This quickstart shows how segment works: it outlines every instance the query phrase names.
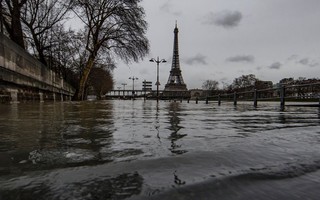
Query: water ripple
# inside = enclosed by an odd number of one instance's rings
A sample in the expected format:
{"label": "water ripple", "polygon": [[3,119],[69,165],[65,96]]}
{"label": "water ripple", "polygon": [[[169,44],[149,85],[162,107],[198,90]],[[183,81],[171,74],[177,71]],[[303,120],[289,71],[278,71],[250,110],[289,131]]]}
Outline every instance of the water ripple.
{"label": "water ripple", "polygon": [[[319,144],[320,140],[320,117],[318,109],[289,107],[283,112],[273,103],[261,103],[257,109],[247,104],[234,106],[230,103],[220,106],[209,104],[198,104],[182,102],[128,101],[114,100],[114,101],[0,105],[1,114],[0,119],[0,199],[26,199],[31,196],[41,199],[96,199],[110,198],[118,199],[155,196],[168,193],[173,194],[171,189],[183,191],[190,195],[189,190],[197,191],[204,182],[227,193],[229,189],[223,189],[216,184],[221,183],[232,191],[236,188],[246,192],[244,185],[259,193],[253,183],[262,182],[261,191],[269,191],[270,186],[268,182],[279,179],[285,185],[291,186],[289,181],[284,180],[290,178],[296,180],[298,185],[303,183],[309,186],[313,182],[319,182],[320,178],[318,173],[320,156]],[[311,193],[319,194],[312,189]],[[206,190],[204,194],[211,195]],[[313,178],[310,174],[317,174]]]}

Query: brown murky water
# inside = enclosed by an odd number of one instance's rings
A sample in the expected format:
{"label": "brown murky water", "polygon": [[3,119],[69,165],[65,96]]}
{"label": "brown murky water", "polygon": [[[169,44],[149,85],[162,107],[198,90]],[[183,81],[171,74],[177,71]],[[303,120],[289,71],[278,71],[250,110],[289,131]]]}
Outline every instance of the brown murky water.
{"label": "brown murky water", "polygon": [[250,105],[241,103],[236,107],[229,103],[222,106],[179,102],[132,101],[111,100],[113,101],[103,101],[0,105],[0,200],[17,199],[150,199],[317,199],[320,195],[320,112],[318,108],[287,107],[285,111],[279,111],[278,104],[269,103],[259,104],[259,108],[254,108]]}

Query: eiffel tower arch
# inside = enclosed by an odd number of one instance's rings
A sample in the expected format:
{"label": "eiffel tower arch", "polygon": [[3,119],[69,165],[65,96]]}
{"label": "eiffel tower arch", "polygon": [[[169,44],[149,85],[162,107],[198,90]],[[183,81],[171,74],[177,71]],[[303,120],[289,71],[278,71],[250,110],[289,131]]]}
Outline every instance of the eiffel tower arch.
{"label": "eiffel tower arch", "polygon": [[190,93],[187,88],[186,84],[185,84],[182,76],[182,72],[180,67],[179,52],[178,34],[179,32],[178,28],[176,23],[176,25],[174,29],[174,38],[173,53],[172,64],[170,73],[167,84],[166,83],[165,88],[163,92],[163,98],[169,99],[178,98],[188,98],[190,97]]}

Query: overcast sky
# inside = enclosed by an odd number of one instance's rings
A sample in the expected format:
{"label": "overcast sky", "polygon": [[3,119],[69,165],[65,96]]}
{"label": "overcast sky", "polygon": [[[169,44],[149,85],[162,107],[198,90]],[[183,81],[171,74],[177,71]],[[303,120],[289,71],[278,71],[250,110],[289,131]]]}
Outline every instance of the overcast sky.
{"label": "overcast sky", "polygon": [[171,67],[172,58],[175,21],[177,20],[179,31],[179,42],[180,64],[183,77],[188,89],[200,88],[205,80],[217,80],[222,87],[222,82],[231,83],[236,78],[242,75],[255,74],[257,78],[276,83],[283,78],[293,77],[320,78],[320,0],[194,0],[143,0],[142,5],[145,9],[147,21],[149,25],[147,36],[150,42],[150,55],[140,62],[127,65],[118,60],[118,67],[114,70],[115,90],[123,83],[127,83],[126,89],[132,89],[132,81],[127,78],[134,76],[140,78],[135,83],[135,88],[141,88],[143,80],[152,81],[155,90],[156,72],[156,63],[149,62],[149,58],[164,58],[169,62],[160,64],[160,89],[163,89],[168,79]]}

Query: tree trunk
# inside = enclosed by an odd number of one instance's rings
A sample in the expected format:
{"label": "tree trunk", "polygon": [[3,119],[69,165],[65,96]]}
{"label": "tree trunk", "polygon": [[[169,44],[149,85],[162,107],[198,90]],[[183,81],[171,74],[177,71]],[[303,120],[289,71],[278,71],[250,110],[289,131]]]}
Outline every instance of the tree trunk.
{"label": "tree trunk", "polygon": [[78,92],[76,99],[77,100],[84,100],[85,93],[85,89],[89,75],[94,63],[95,57],[95,56],[91,54],[80,78],[80,82]]}
{"label": "tree trunk", "polygon": [[18,0],[12,0],[12,3],[13,7],[11,11],[11,30],[8,31],[12,40],[24,49],[25,49],[24,41],[23,37],[23,33],[20,18],[21,12],[20,10],[25,1],[24,1],[20,3],[19,2]]}

